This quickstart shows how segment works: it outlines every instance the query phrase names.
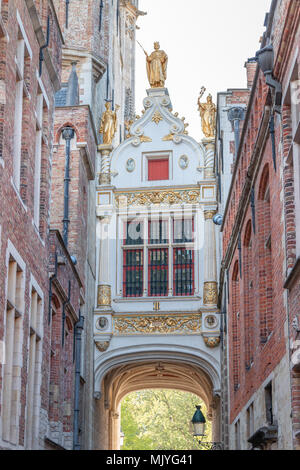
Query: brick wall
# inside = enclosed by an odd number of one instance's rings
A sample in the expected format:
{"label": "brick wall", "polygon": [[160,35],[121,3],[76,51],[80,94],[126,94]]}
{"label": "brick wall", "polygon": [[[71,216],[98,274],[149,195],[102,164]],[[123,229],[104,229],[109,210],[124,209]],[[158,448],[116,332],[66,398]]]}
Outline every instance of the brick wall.
{"label": "brick wall", "polygon": [[[2,267],[0,275],[0,340],[5,340],[5,316],[7,293],[7,271],[8,243],[12,244],[26,266],[25,279],[22,349],[21,388],[20,392],[21,402],[21,409],[19,421],[18,446],[25,447],[28,352],[30,302],[31,298],[30,283],[31,275],[36,279],[43,295],[45,310],[44,323],[45,339],[47,336],[47,324],[46,307],[48,303],[49,280],[48,275],[48,252],[47,239],[53,130],[54,100],[54,92],[59,80],[56,73],[60,66],[60,56],[57,52],[61,46],[61,42],[57,43],[55,56],[48,52],[47,59],[44,63],[42,77],[38,80],[40,44],[43,38],[35,33],[38,24],[33,21],[42,21],[42,30],[45,31],[45,15],[51,2],[40,2],[40,11],[38,15],[32,4],[31,15],[28,10],[29,2],[23,0],[9,1],[3,0],[1,13],[3,23],[0,52],[1,108],[0,107],[1,119],[0,146],[1,150],[0,195],[1,202],[0,221],[1,230],[0,263]],[[17,10],[21,21],[19,28],[25,32],[24,38],[30,54],[25,57],[24,82],[24,106],[21,149],[21,172],[20,191],[12,184],[13,173],[14,127],[16,76],[17,72],[15,59],[17,47],[18,31]],[[41,178],[40,227],[34,227],[34,192],[35,160],[36,104],[39,87],[43,91],[47,105],[46,125],[43,129],[43,144]],[[12,447],[10,443],[3,442],[0,435],[0,447]],[[54,22],[51,32],[54,36],[58,34],[57,26]],[[47,391],[43,389],[43,401],[47,399]],[[0,382],[0,398],[2,394],[2,382]],[[44,367],[47,363],[47,359],[44,355]],[[4,368],[0,366],[0,377]],[[0,420],[3,413],[0,407]]]}

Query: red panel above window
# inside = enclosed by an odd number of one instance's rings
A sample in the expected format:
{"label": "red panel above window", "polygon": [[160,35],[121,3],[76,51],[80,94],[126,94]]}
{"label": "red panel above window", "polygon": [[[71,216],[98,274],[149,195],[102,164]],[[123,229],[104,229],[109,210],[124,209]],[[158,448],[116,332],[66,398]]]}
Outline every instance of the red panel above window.
{"label": "red panel above window", "polygon": [[150,181],[169,180],[169,160],[168,158],[166,159],[149,159],[148,162],[148,180]]}

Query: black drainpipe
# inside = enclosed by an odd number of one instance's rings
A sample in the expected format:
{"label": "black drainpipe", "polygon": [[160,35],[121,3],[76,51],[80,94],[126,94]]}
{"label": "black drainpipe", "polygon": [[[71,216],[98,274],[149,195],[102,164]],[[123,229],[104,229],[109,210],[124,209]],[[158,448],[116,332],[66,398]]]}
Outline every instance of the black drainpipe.
{"label": "black drainpipe", "polygon": [[63,302],[62,317],[62,346],[64,346],[65,326],[66,312],[65,314],[66,306],[70,303],[71,295],[71,282],[69,279],[68,290],[68,296],[67,300]]}
{"label": "black drainpipe", "polygon": [[101,0],[100,3],[100,7],[99,22],[99,32],[101,31],[102,25],[103,8],[104,7],[103,0]]}
{"label": "black drainpipe", "polygon": [[51,308],[52,300],[52,285],[53,281],[57,278],[58,262],[57,256],[57,252],[55,252],[55,271],[54,275],[51,276],[49,282],[49,301],[48,320],[48,324],[50,324],[51,320],[51,312],[52,306]]}
{"label": "black drainpipe", "polygon": [[79,311],[79,320],[76,324],[74,333],[75,337],[75,386],[74,409],[74,417],[73,440],[73,450],[80,450],[79,433],[79,413],[80,409],[79,405],[80,397],[80,388],[81,356],[81,337],[84,325],[84,318]]}
{"label": "black drainpipe", "polygon": [[74,131],[71,127],[66,127],[62,133],[63,137],[66,141],[66,154],[65,167],[64,190],[64,208],[63,231],[63,238],[66,248],[68,245],[68,230],[70,221],[69,218],[69,194],[70,172],[70,151],[71,141],[74,136]]}
{"label": "black drainpipe", "polygon": [[66,22],[65,24],[67,29],[68,29],[69,17],[69,6],[70,0],[66,0]]}
{"label": "black drainpipe", "polygon": [[44,49],[48,47],[49,46],[50,38],[50,17],[48,14],[47,25],[47,35],[46,44],[40,48],[39,61],[39,76],[43,75],[42,74],[42,67],[44,59]]}

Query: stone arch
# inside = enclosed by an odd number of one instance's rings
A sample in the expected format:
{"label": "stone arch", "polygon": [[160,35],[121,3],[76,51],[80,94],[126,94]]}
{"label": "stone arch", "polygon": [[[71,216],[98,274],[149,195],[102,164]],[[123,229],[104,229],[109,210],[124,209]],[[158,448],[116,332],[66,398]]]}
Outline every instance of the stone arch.
{"label": "stone arch", "polygon": [[244,332],[243,345],[244,351],[241,353],[245,355],[245,366],[247,371],[251,369],[253,363],[254,345],[254,321],[255,323],[254,314],[255,310],[254,303],[253,286],[254,288],[253,263],[252,238],[252,222],[250,218],[247,223],[244,235],[243,264],[243,296],[241,300],[243,308],[243,320]]}
{"label": "stone arch", "polygon": [[264,167],[261,175],[259,187],[258,198],[260,200],[264,200],[268,187],[269,181],[269,164],[267,163]]}
{"label": "stone arch", "polygon": [[271,198],[269,180],[269,164],[267,163],[264,167],[261,174],[258,195],[257,213],[258,225],[258,231],[257,235],[259,255],[259,275],[260,293],[259,297],[260,313],[260,338],[261,344],[265,344],[273,331],[273,283],[272,278],[273,271],[272,248],[272,236],[271,213]]}
{"label": "stone arch", "polygon": [[68,127],[73,129],[76,135],[76,138],[77,142],[81,142],[80,133],[78,128],[72,122],[68,121],[67,121],[58,128],[55,135],[55,144],[59,144],[61,134],[64,128]]}
{"label": "stone arch", "polygon": [[[107,441],[103,448],[114,449],[119,449],[120,411],[121,400],[127,395],[136,391],[148,389],[170,389],[193,393],[203,400],[207,407],[208,413],[207,418],[213,421],[213,440],[219,440],[220,425],[219,417],[220,378],[217,372],[217,363],[208,353],[206,358],[199,357],[196,350],[179,347],[174,352],[167,348],[163,348],[158,352],[157,348],[152,350],[148,348],[133,353],[133,346],[130,353],[125,353],[114,356],[108,353],[103,354],[98,369],[96,363],[96,387],[101,387],[101,403],[106,413],[106,421],[102,428],[108,430]],[[99,414],[103,416],[103,410]]]}
{"label": "stone arch", "polygon": [[247,222],[244,236],[244,247],[249,247],[250,241],[251,243],[252,231],[252,224],[251,220],[247,220],[249,221]]}

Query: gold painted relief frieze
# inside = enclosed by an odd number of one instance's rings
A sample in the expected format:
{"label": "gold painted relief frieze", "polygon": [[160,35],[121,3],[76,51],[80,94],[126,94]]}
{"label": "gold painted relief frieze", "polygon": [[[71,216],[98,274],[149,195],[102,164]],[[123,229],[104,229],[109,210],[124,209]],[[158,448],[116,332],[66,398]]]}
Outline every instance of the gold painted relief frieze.
{"label": "gold painted relief frieze", "polygon": [[164,335],[168,334],[177,335],[190,335],[201,334],[202,314],[197,314],[181,315],[135,315],[117,316],[113,318],[113,333],[118,336],[137,335]]}
{"label": "gold painted relief frieze", "polygon": [[186,204],[195,204],[200,203],[200,189],[192,189],[188,190],[166,190],[146,191],[127,193],[120,193],[116,194],[116,203],[118,207],[127,206],[145,206],[155,204],[159,204],[172,205],[185,203]]}

